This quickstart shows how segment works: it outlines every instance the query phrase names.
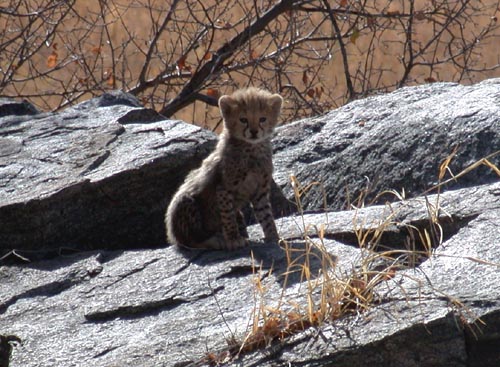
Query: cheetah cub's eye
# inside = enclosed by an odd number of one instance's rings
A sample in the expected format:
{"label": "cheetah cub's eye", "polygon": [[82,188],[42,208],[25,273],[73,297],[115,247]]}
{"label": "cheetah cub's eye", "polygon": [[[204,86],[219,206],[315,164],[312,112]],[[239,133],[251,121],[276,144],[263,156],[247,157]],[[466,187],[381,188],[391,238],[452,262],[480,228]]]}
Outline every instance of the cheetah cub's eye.
{"label": "cheetah cub's eye", "polygon": [[241,118],[239,119],[241,123],[246,124],[248,124],[248,119],[246,118]]}
{"label": "cheetah cub's eye", "polygon": [[263,123],[266,122],[267,118],[265,117],[260,117],[259,119],[259,123]]}

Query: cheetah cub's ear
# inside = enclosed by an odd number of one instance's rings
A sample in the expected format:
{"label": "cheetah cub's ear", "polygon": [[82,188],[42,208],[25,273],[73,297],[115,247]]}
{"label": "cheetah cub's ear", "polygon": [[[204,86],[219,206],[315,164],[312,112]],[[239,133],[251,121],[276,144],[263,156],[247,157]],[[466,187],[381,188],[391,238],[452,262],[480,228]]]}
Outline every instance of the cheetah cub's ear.
{"label": "cheetah cub's ear", "polygon": [[278,94],[274,94],[270,96],[268,101],[270,109],[273,115],[276,122],[280,115],[283,102],[283,98]]}
{"label": "cheetah cub's ear", "polygon": [[232,115],[239,110],[239,106],[238,102],[231,97],[227,95],[223,95],[219,100],[219,106],[222,116],[224,120],[229,120],[231,116]]}

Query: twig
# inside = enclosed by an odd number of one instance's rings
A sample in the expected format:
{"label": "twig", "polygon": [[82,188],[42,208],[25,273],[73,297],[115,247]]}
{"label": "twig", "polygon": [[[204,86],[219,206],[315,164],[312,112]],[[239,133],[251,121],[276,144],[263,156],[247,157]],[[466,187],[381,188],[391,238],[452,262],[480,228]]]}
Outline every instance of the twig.
{"label": "twig", "polygon": [[349,63],[346,48],[342,38],[342,35],[339,27],[332,10],[328,1],[329,0],[323,0],[324,5],[328,12],[327,12],[335,31],[337,40],[338,41],[341,52],[344,69],[344,73],[347,91],[347,99],[350,100],[355,98],[355,93],[350,74],[349,67]]}
{"label": "twig", "polygon": [[161,109],[160,113],[165,116],[170,117],[176,112],[193,102],[196,98],[196,94],[203,85],[206,80],[213,76],[222,69],[224,63],[235,51],[239,49],[255,35],[263,31],[267,25],[279,15],[293,8],[294,0],[282,0],[247,27],[226,43],[213,54],[211,59],[198,69],[176,97]]}

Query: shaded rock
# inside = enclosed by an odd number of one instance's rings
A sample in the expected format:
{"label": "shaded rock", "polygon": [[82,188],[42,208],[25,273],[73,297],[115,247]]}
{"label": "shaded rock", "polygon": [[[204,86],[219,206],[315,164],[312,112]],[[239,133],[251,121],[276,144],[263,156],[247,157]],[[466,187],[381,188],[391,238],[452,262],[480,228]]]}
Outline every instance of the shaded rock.
{"label": "shaded rock", "polygon": [[17,116],[28,115],[35,115],[40,112],[29,102],[24,100],[19,102],[13,99],[7,98],[0,98],[0,118],[13,115]]}
{"label": "shaded rock", "polygon": [[5,335],[0,335],[0,367],[9,367],[9,362],[13,344],[17,343],[21,343],[21,341],[18,337],[14,335],[10,335],[4,336]]}
{"label": "shaded rock", "polygon": [[96,109],[94,108],[113,106],[120,105],[132,107],[143,107],[142,105],[136,97],[130,94],[120,90],[115,90],[108,92],[102,94],[102,95],[83,102],[74,107],[74,109],[81,110]]}
{"label": "shaded rock", "polygon": [[122,104],[123,98],[119,96],[115,99],[103,97],[99,100],[70,108],[60,113],[37,116],[37,119],[0,119],[0,212],[0,256],[14,249],[21,251],[30,258],[49,252],[59,253],[65,249],[104,249],[157,246],[165,244],[163,215],[169,199],[189,170],[197,166],[214,146],[216,136],[195,126],[172,120],[122,125],[119,120],[142,114],[145,109]]}
{"label": "shaded rock", "polygon": [[[492,153],[500,151],[500,79],[494,79],[470,86],[448,83],[437,83],[400,89],[391,93],[354,101],[323,116],[298,121],[279,128],[274,143],[275,180],[288,199],[295,202],[289,176],[294,174],[303,186],[318,182],[301,198],[304,209],[322,209],[325,202],[327,207],[336,210],[349,207],[349,203],[356,203],[359,195],[363,194],[367,203],[384,190],[405,191],[408,198],[420,194],[437,183],[440,164],[457,149],[456,154],[448,167],[456,175],[468,166]],[[444,188],[458,188],[493,182],[499,178],[492,170],[484,166],[468,173],[459,180],[450,182]],[[490,159],[495,165],[500,166],[500,154]],[[393,200],[394,196],[386,195],[380,198],[379,202],[389,199]],[[281,209],[288,212],[286,206]]]}
{"label": "shaded rock", "polygon": [[[242,340],[263,295],[267,306],[276,306],[280,300],[302,300],[307,287],[299,270],[308,250],[300,236],[309,229],[309,236],[319,242],[314,228],[325,228],[324,248],[337,260],[334,273],[341,277],[356,269],[367,252],[346,241],[342,243],[334,238],[353,238],[360,228],[373,231],[386,221],[392,222],[384,228],[397,234],[404,224],[419,226],[430,205],[441,205],[436,217],[443,221],[450,217],[459,222],[429,259],[423,259],[416,269],[402,270],[377,286],[378,305],[367,311],[315,329],[309,329],[265,349],[244,354],[227,365],[242,366],[321,366],[325,365],[346,366],[364,365],[383,366],[494,366],[500,355],[497,348],[500,302],[498,260],[500,253],[500,182],[392,204],[345,212],[334,212],[282,218],[278,222],[279,231],[293,248],[291,261],[298,267],[287,273],[287,254],[278,246],[255,243],[249,248],[229,253],[218,251],[190,251],[182,254],[172,247],[153,250],[92,252],[60,257],[27,265],[0,267],[0,330],[5,334],[18,335],[24,343],[13,350],[11,366],[66,365],[100,365],[177,366],[196,365],[209,351],[215,354],[227,348],[227,340]],[[322,267],[321,260],[314,255],[309,265],[313,275]],[[399,237],[387,237],[403,242],[408,234],[400,231]],[[265,290],[262,295],[255,287],[257,277]],[[260,228],[250,227],[250,233],[257,238]],[[387,246],[399,247],[399,243],[385,242]]]}
{"label": "shaded rock", "polygon": [[134,107],[139,107],[136,109],[132,109],[117,118],[116,122],[121,124],[134,123],[148,123],[166,120],[166,118],[154,110],[148,108],[144,108],[139,100],[135,96],[120,90],[117,90],[105,93],[100,96],[81,103],[73,108],[80,111],[92,110],[96,108],[114,106],[120,105]]}

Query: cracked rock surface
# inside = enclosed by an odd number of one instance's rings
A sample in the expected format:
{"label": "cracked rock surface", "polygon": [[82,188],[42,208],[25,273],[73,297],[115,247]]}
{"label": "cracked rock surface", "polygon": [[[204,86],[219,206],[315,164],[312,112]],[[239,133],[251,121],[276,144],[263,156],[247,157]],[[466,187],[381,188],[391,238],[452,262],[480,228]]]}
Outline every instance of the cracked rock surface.
{"label": "cracked rock surface", "polygon": [[[300,183],[307,185],[313,182],[319,182],[301,199],[304,209],[322,209],[326,200],[327,207],[335,210],[344,209],[356,200],[359,194],[368,191],[366,198],[370,200],[385,190],[405,191],[407,198],[421,194],[436,183],[440,165],[456,148],[456,154],[448,167],[455,175],[477,161],[500,149],[500,79],[491,79],[468,87],[452,83],[438,83],[400,89],[394,92],[355,101],[319,117],[300,120],[280,128],[274,143],[275,180],[286,196],[293,201],[293,191],[290,184],[290,174],[295,175]],[[450,182],[445,188],[458,188],[493,182],[499,178],[494,172],[484,166],[470,172],[459,180]],[[498,166],[500,162],[500,155],[496,155],[490,161]],[[394,197],[384,194],[378,201],[383,202]]]}
{"label": "cracked rock surface", "polygon": [[[346,211],[317,211],[322,205],[315,187],[302,197],[306,214],[287,214],[275,222],[287,246],[265,243],[259,226],[248,227],[252,245],[237,251],[181,251],[166,245],[162,218],[169,199],[188,171],[199,164],[215,144],[215,135],[191,125],[167,119],[141,106],[133,97],[121,92],[106,94],[59,113],[41,113],[26,102],[0,101],[0,365],[14,367],[57,366],[199,366],[208,353],[220,357],[232,339],[243,341],[262,296],[269,307],[305,306],[308,286],[301,271],[306,261],[311,274],[317,274],[325,266],[319,248],[330,257],[332,276],[343,279],[359,269],[365,258],[389,249],[397,252],[411,247],[421,254],[401,260],[407,265],[376,286],[376,303],[367,310],[315,328],[311,328],[223,363],[233,366],[395,366],[464,366],[499,367],[500,357],[500,180],[486,165],[443,187],[440,194],[419,194],[435,182],[440,164],[458,143],[459,149],[450,167],[455,174],[473,162],[500,149],[500,81],[492,80],[467,87],[442,83],[399,90],[393,93],[356,101],[326,115],[280,127],[275,140],[275,181],[285,194],[276,191],[272,201],[278,210],[289,211],[285,201],[293,196],[288,182],[291,172],[304,184],[321,180],[329,208],[345,207],[345,186],[348,181],[352,195],[372,184],[374,190],[404,188],[411,199],[399,201],[382,197],[379,204]],[[383,227],[373,252],[359,246],[359,239]],[[429,243],[434,247],[430,256],[423,253]],[[318,246],[309,248],[305,234]],[[499,166],[499,154],[489,161]]]}
{"label": "cracked rock surface", "polygon": [[[439,197],[433,195],[427,198],[432,203],[441,200],[441,212],[444,217],[450,214],[457,218],[470,217],[471,221],[465,222],[435,250],[432,256],[417,267],[400,272],[392,279],[377,285],[383,303],[358,317],[348,317],[332,325],[328,325],[314,332],[306,332],[276,347],[242,357],[232,365],[239,366],[365,366],[497,366],[500,362],[500,289],[497,285],[500,278],[500,183],[494,184],[448,192]],[[390,207],[372,206],[370,215],[362,209],[355,217],[362,217],[365,225],[394,213],[406,213],[406,224],[418,223],[427,207],[422,197]],[[315,223],[318,215],[311,215],[305,220]],[[348,214],[353,212],[336,213],[342,218]],[[334,226],[332,232],[340,231],[340,227]],[[386,213],[372,215],[378,210]],[[450,223],[443,228],[454,225]]]}
{"label": "cracked rock surface", "polygon": [[[13,351],[11,366],[78,366],[93,365],[182,366],[199,361],[208,352],[220,351],[227,347],[226,340],[232,336],[243,337],[255,306],[254,278],[257,271],[267,288],[269,303],[279,298],[287,265],[285,253],[280,247],[258,241],[259,227],[250,227],[250,235],[257,239],[251,247],[230,253],[202,251],[181,252],[171,247],[153,250],[87,252],[24,265],[1,266],[0,271],[0,330],[7,335],[15,335],[23,341]],[[237,366],[320,366],[324,365],[347,366],[359,365],[392,366],[496,366],[500,356],[497,346],[500,321],[500,273],[498,269],[500,228],[500,183],[429,196],[428,202],[441,201],[441,217],[470,218],[436,249],[433,256],[414,269],[404,270],[392,279],[379,285],[378,293],[384,302],[356,317],[347,317],[334,324],[308,330],[266,349],[243,355],[230,364]],[[309,227],[325,225],[325,249],[337,259],[336,274],[345,274],[358,265],[362,251],[351,244],[332,239],[336,233],[354,233],[353,218],[361,219],[365,229],[377,228],[381,218],[391,217],[391,213],[405,213],[404,222],[417,223],[427,208],[425,200],[419,198],[390,206],[376,206],[356,211],[314,214],[277,220],[284,238],[297,238],[289,243],[296,248],[296,261],[300,260],[304,244],[299,235],[303,220]],[[298,273],[287,278],[286,288],[291,295],[305,290]],[[469,204],[464,212],[453,205],[460,199]],[[312,258],[310,268],[315,273],[322,264]],[[482,207],[482,200],[489,203],[487,208]],[[465,306],[459,309],[457,300]],[[405,241],[403,233],[398,240]]]}
{"label": "cracked rock surface", "polygon": [[[138,102],[123,92],[88,101],[57,114],[11,115],[0,118],[0,224],[0,256],[13,249],[29,254],[57,253],[65,249],[85,250],[159,246],[165,244],[163,216],[168,200],[189,170],[197,166],[215,145],[215,135],[199,128],[179,121],[165,120],[158,115],[152,116],[151,111],[138,106]],[[135,114],[137,123],[122,122],[129,114]]]}

